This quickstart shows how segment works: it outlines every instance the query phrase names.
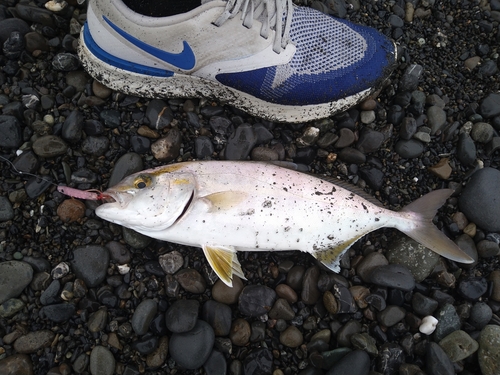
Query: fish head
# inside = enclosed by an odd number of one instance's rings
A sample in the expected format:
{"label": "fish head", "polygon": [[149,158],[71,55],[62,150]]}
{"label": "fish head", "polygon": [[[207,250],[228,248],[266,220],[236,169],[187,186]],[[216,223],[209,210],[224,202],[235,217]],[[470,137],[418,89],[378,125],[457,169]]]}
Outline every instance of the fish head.
{"label": "fish head", "polygon": [[193,174],[182,172],[165,172],[160,169],[152,169],[133,174],[125,178],[121,182],[102,193],[109,198],[102,205],[96,208],[96,215],[106,220],[154,237],[154,232],[159,232],[171,226],[187,212],[193,200],[196,190],[196,179]]}

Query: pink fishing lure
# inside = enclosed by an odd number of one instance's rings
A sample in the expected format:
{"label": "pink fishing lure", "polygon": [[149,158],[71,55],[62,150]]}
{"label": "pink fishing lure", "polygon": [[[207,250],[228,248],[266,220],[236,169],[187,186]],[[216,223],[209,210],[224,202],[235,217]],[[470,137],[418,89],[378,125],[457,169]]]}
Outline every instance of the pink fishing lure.
{"label": "pink fishing lure", "polygon": [[57,186],[57,191],[65,195],[75,198],[89,200],[102,200],[108,198],[109,196],[96,189],[85,190],[81,190],[73,188],[66,186]]}

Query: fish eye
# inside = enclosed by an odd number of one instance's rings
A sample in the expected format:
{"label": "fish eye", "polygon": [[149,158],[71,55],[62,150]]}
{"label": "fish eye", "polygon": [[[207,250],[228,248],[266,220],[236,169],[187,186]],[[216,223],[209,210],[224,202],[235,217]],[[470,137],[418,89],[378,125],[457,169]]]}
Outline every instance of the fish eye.
{"label": "fish eye", "polygon": [[135,188],[139,189],[143,189],[151,185],[151,181],[152,181],[151,177],[147,175],[139,175],[139,176],[135,178],[134,183]]}

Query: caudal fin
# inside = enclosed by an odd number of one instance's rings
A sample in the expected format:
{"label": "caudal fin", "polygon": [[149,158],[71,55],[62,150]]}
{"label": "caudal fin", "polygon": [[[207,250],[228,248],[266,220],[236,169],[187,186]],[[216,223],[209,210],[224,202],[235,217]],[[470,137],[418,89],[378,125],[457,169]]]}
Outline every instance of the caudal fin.
{"label": "caudal fin", "polygon": [[462,250],[433,224],[432,221],[438,209],[443,205],[453,192],[451,189],[441,189],[429,193],[420,198],[403,208],[401,212],[411,213],[413,225],[409,229],[403,225],[396,227],[401,231],[413,239],[435,252],[449,259],[462,263],[472,263],[474,260]]}

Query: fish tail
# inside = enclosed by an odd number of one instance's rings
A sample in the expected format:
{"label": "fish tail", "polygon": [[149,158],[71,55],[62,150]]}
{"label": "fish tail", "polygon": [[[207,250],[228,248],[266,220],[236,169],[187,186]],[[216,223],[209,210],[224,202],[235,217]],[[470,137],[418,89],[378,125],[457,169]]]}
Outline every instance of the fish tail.
{"label": "fish tail", "polygon": [[438,210],[453,193],[453,189],[440,189],[427,194],[406,206],[399,212],[402,218],[406,218],[395,225],[397,229],[401,231],[411,238],[444,257],[462,263],[472,263],[473,259],[463,251],[450,239],[433,224],[432,221]]}

